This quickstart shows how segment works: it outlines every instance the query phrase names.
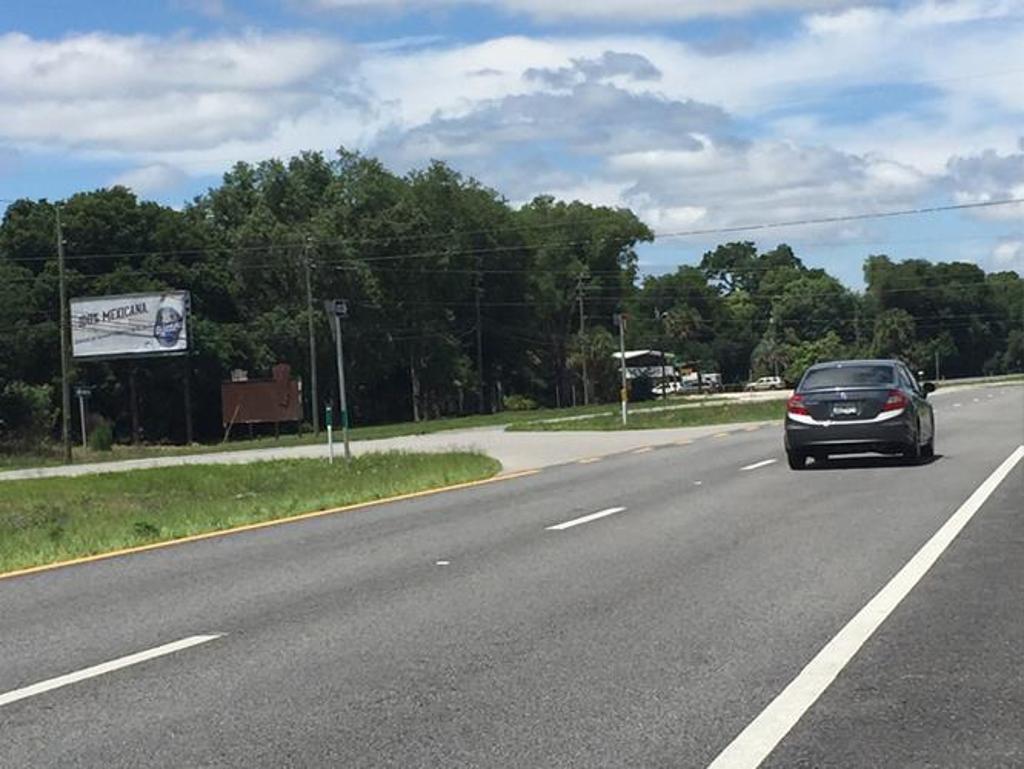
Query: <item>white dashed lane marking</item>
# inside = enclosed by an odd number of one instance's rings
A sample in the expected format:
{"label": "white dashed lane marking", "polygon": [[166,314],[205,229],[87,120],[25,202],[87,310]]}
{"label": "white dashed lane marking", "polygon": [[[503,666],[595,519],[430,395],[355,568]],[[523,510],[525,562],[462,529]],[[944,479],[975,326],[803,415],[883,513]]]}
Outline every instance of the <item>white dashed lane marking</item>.
{"label": "white dashed lane marking", "polygon": [[567,529],[625,511],[626,507],[614,507],[584,516],[562,523],[546,527],[548,531],[561,531]]}
{"label": "white dashed lane marking", "polygon": [[0,707],[11,703],[122,669],[177,652],[221,638],[223,634],[211,634],[194,636],[93,666],[4,693],[0,693]]}
{"label": "white dashed lane marking", "polygon": [[757,469],[776,463],[778,460],[775,458],[760,461],[743,467],[742,466],[741,471],[748,471]]}

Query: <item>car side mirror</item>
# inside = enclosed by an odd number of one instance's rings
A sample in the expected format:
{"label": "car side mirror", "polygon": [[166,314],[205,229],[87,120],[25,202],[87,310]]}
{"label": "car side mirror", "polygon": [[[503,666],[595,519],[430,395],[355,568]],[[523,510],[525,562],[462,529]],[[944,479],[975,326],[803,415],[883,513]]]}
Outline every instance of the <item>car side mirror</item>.
{"label": "car side mirror", "polygon": [[925,382],[923,385],[923,390],[926,395],[932,393],[937,389],[935,384],[932,382]]}

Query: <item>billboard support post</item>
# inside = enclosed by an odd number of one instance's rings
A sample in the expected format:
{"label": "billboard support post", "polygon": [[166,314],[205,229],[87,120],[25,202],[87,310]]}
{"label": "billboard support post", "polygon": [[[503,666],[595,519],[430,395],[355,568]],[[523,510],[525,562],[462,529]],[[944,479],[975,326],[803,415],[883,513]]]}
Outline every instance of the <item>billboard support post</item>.
{"label": "billboard support post", "polygon": [[72,451],[70,435],[71,404],[68,338],[68,308],[65,269],[65,247],[59,206],[56,206],[56,231],[59,279],[60,325],[60,342],[62,393],[62,443],[64,464],[72,464]]}
{"label": "billboard support post", "polygon": [[193,444],[193,429],[191,395],[191,355],[184,355],[183,381],[185,420],[185,440],[187,446]]}
{"label": "billboard support post", "polygon": [[[183,387],[185,418],[185,445],[192,445],[194,437],[193,428],[191,393],[192,344],[191,340],[183,357]],[[184,303],[185,317],[191,317],[191,294],[186,294]]]}
{"label": "billboard support post", "polygon": [[137,394],[137,368],[134,362],[131,362],[129,370],[129,388],[130,408],[132,435],[131,442],[134,447],[140,445],[140,419]]}

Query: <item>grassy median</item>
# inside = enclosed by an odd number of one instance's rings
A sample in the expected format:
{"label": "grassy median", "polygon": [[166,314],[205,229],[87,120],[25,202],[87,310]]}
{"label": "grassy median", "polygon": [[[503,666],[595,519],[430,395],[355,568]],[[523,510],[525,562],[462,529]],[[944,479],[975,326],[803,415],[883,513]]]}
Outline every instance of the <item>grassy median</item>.
{"label": "grassy median", "polygon": [[700,426],[741,422],[783,419],[787,403],[783,400],[751,402],[715,402],[692,408],[676,408],[661,410],[654,408],[630,411],[627,427],[623,428],[619,414],[615,413],[584,419],[538,422],[512,425],[507,429],[515,431],[563,431],[618,430],[625,429],[638,430]]}
{"label": "grassy median", "polygon": [[346,505],[491,477],[500,470],[499,462],[477,453],[435,454],[374,453],[354,458],[351,465],[310,459],[274,461],[240,465],[195,465],[76,477],[0,482],[0,573],[27,567],[290,516],[313,510]]}

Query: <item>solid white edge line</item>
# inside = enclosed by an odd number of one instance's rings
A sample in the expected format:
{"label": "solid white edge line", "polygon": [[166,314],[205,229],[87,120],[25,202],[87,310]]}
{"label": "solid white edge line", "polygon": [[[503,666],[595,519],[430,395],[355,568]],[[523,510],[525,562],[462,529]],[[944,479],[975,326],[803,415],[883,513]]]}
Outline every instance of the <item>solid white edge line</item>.
{"label": "solid white edge line", "polygon": [[779,460],[777,458],[773,458],[758,462],[742,467],[740,471],[748,471],[761,468],[775,463]]}
{"label": "solid white edge line", "polygon": [[193,636],[177,641],[100,664],[24,687],[0,694],[0,707],[21,700],[134,665],[221,638],[224,634],[210,634]]}
{"label": "solid white edge line", "polygon": [[613,507],[601,511],[578,518],[559,524],[546,527],[546,530],[556,531],[560,531],[605,517],[625,511],[626,507]]}
{"label": "solid white edge line", "polygon": [[988,477],[906,564],[817,654],[796,677],[711,763],[707,769],[754,769],[762,763],[827,688],[864,644],[930,569],[1004,479],[1024,456],[1024,445],[1021,445]]}

